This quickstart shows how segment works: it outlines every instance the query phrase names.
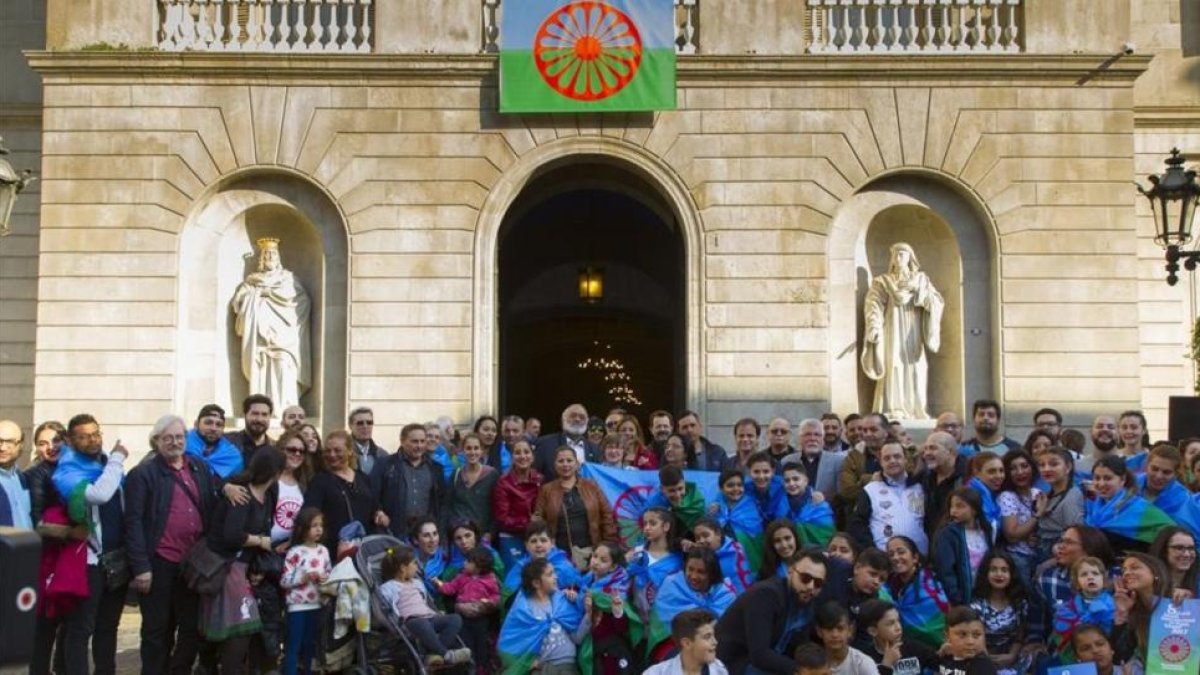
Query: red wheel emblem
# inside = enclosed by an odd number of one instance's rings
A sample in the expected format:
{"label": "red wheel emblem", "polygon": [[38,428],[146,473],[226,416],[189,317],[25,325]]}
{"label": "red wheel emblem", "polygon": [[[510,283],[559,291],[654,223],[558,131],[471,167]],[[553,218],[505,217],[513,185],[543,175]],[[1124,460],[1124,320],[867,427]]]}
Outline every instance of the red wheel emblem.
{"label": "red wheel emblem", "polygon": [[537,69],[547,84],[557,92],[569,98],[582,101],[598,101],[616,94],[632,80],[641,64],[643,52],[641,36],[633,21],[623,12],[603,2],[595,0],[577,0],[557,9],[544,20],[535,37],[533,54]]}
{"label": "red wheel emblem", "polygon": [[613,505],[614,517],[617,522],[618,536],[624,546],[631,548],[641,543],[642,539],[641,526],[641,517],[645,510],[649,497],[655,488],[649,485],[641,485],[631,487],[618,496]]}
{"label": "red wheel emblem", "polygon": [[27,586],[18,591],[16,598],[16,606],[19,612],[27,612],[33,609],[36,603],[37,597],[37,593],[33,587]]}

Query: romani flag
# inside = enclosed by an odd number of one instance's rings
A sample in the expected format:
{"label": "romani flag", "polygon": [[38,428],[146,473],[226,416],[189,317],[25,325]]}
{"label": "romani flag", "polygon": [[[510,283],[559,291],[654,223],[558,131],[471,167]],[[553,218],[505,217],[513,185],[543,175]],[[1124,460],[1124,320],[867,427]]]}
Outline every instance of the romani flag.
{"label": "romani flag", "polygon": [[521,0],[504,3],[501,24],[500,79],[500,111],[507,113],[671,110],[676,108],[675,76],[676,56],[673,0]]}

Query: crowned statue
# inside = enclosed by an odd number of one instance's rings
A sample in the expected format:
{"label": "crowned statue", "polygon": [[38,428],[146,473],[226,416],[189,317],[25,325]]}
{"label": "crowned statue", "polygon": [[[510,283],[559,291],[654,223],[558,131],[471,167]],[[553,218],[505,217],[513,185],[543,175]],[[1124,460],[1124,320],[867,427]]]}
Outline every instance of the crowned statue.
{"label": "crowned statue", "polygon": [[937,353],[940,346],[940,328],[945,301],[926,274],[920,268],[914,251],[908,243],[897,243],[890,248],[889,270],[872,281],[864,302],[864,343],[861,354],[861,365],[865,374],[876,382],[872,410],[882,412],[891,419],[927,419],[928,373],[927,353]]}
{"label": "crowned statue", "polygon": [[235,291],[231,305],[236,318],[235,329],[241,340],[241,368],[249,386],[248,392],[265,394],[271,398],[277,412],[299,403],[300,395],[311,386],[311,365],[309,323],[311,304],[309,296],[291,272],[283,268],[280,257],[279,240],[274,238],[262,238],[257,241],[259,256],[257,271],[248,275]]}

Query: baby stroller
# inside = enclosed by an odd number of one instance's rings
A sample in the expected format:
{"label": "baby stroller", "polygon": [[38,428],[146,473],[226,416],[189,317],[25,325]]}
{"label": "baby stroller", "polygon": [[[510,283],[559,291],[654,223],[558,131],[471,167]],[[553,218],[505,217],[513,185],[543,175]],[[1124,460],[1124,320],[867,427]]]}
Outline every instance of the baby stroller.
{"label": "baby stroller", "polygon": [[[372,535],[361,540],[354,558],[354,564],[369,589],[371,608],[371,633],[360,637],[359,650],[359,664],[355,671],[356,675],[371,675],[388,672],[425,675],[431,672],[462,675],[468,675],[475,672],[473,663],[463,663],[432,669],[425,665],[425,654],[418,641],[396,621],[395,617],[386,608],[378,590],[384,581],[381,577],[381,562],[388,549],[408,546],[397,538],[386,535]],[[454,647],[461,648],[465,646],[461,638],[457,638]]]}

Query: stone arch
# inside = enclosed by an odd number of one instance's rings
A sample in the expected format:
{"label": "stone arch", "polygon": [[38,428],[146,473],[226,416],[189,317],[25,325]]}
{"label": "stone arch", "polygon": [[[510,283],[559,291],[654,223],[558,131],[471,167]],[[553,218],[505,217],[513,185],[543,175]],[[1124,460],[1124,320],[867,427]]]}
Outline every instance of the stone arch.
{"label": "stone arch", "polygon": [[873,276],[887,268],[887,248],[898,240],[913,243],[919,260],[948,301],[942,328],[942,350],[930,360],[930,414],[950,410],[962,414],[971,401],[980,398],[1003,398],[1000,388],[1000,331],[998,271],[998,237],[993,217],[982,199],[955,178],[926,170],[905,169],[872,178],[841,205],[832,223],[829,236],[829,305],[840,310],[831,312],[830,387],[833,410],[868,410],[872,403],[873,383],[862,375],[858,360],[862,331],[862,300]]}
{"label": "stone arch", "polygon": [[575,137],[551,141],[522,155],[489,191],[476,222],[473,297],[476,318],[473,327],[473,403],[476,415],[493,410],[499,399],[498,292],[498,247],[501,228],[511,207],[531,180],[551,169],[575,162],[605,163],[635,174],[656,188],[670,208],[683,238],[685,267],[686,367],[686,398],[688,406],[704,416],[704,358],[701,339],[703,296],[702,270],[703,250],[703,231],[698,209],[684,180],[664,161],[644,148],[622,140],[603,137]]}
{"label": "stone arch", "polygon": [[180,236],[175,406],[187,416],[209,401],[224,405],[230,417],[240,416],[240,402],[248,392],[240,370],[239,344],[232,328],[232,314],[229,304],[232,294],[256,260],[255,239],[266,236],[281,238],[280,250],[283,264],[296,275],[311,297],[313,308],[310,321],[313,383],[300,399],[310,418],[326,430],[341,426],[346,404],[348,361],[347,341],[349,236],[344,215],[326,191],[306,177],[285,169],[245,170],[223,178],[198,202]]}

